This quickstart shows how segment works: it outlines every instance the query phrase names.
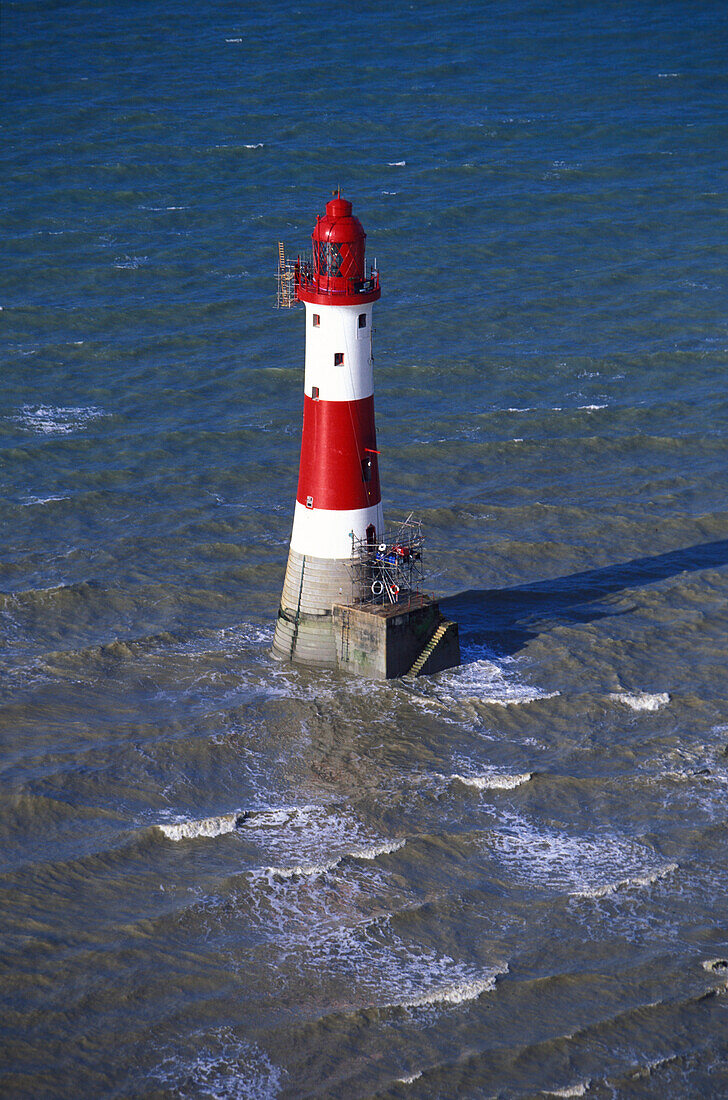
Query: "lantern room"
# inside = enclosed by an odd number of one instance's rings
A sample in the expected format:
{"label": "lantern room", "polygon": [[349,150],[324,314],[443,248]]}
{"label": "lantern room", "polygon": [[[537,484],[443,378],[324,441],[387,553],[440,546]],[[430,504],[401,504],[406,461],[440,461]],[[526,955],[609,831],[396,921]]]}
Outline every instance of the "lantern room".
{"label": "lantern room", "polygon": [[367,275],[365,264],[365,248],[366,234],[360,222],[352,213],[352,204],[341,196],[340,190],[327,204],[324,216],[318,218],[312,234],[312,257],[310,262],[299,259],[296,265],[295,276],[297,296],[300,301],[324,305],[347,305],[374,301],[380,297],[379,274],[371,267]]}

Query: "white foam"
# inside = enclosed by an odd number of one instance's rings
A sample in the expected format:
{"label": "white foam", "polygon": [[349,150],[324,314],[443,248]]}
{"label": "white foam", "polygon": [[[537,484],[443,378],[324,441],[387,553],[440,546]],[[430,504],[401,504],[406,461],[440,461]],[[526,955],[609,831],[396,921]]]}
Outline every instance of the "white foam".
{"label": "white foam", "polygon": [[264,143],[260,142],[256,143],[249,143],[244,145],[244,148],[251,149],[256,149],[264,147]]}
{"label": "white foam", "polygon": [[411,1075],[399,1078],[396,1079],[397,1083],[410,1084],[414,1082],[422,1077],[422,1073],[421,1071]]}
{"label": "white foam", "polygon": [[615,701],[623,704],[635,711],[646,711],[655,712],[670,703],[670,696],[667,692],[659,693],[635,692],[637,693],[618,692],[620,693],[610,693],[609,698]]}
{"label": "white foam", "polygon": [[710,973],[726,974],[728,971],[728,964],[726,960],[722,958],[715,958],[703,960],[701,964],[704,970]]}
{"label": "white foam", "polygon": [[434,986],[415,995],[395,1002],[386,1007],[396,1007],[413,1008],[439,1004],[458,1005],[477,998],[487,991],[491,991],[496,987],[497,978],[508,972],[508,965],[501,967],[495,968],[478,977],[461,978],[454,981]]}
{"label": "white foam", "polygon": [[115,261],[114,266],[118,269],[126,269],[135,270],[148,262],[148,256],[130,256],[126,255],[123,257],[118,257]]}
{"label": "white foam", "polygon": [[670,872],[674,865],[659,864],[648,847],[623,835],[601,832],[594,834],[571,834],[539,825],[505,806],[499,810],[499,829],[489,835],[489,841],[511,879],[575,897],[601,897],[628,886],[639,886]]}
{"label": "white foam", "polygon": [[441,675],[438,685],[443,685],[455,698],[474,700],[502,706],[521,705],[559,696],[559,691],[546,692],[536,687],[522,683],[515,677],[507,676],[502,666],[492,660],[482,659],[461,665],[455,670]]}
{"label": "white foam", "polygon": [[61,496],[51,495],[43,497],[41,496],[31,496],[33,495],[27,497],[23,502],[23,506],[43,505],[47,503],[63,501],[64,500],[71,499],[67,496]]}
{"label": "white foam", "polygon": [[654,871],[632,877],[624,878],[616,882],[606,884],[601,886],[574,891],[572,896],[595,898],[600,898],[613,894],[619,890],[641,888],[651,885],[677,870],[679,865],[675,863],[670,863]]}
{"label": "white foam", "polygon": [[326,873],[336,868],[347,858],[352,859],[370,861],[381,855],[391,853],[400,849],[405,845],[406,841],[402,839],[388,841],[365,848],[346,852],[331,860],[315,864],[302,864],[289,867],[280,867],[270,866],[265,869],[265,874],[286,879],[298,876],[310,877]]}
{"label": "white foam", "polygon": [[239,1038],[231,1028],[223,1027],[210,1032],[194,1034],[181,1051],[164,1055],[149,1076],[182,1100],[194,1100],[202,1095],[208,1100],[272,1100],[280,1094],[285,1070],[273,1064],[265,1053],[252,1042]]}
{"label": "white foam", "polygon": [[405,839],[385,841],[383,843],[349,853],[350,858],[362,860],[373,860],[382,855],[392,853],[399,850],[404,847],[406,843]]}
{"label": "white foam", "polygon": [[389,167],[390,166],[405,166],[407,161],[403,160],[402,161],[392,162],[387,162]]}
{"label": "white foam", "polygon": [[[328,862],[317,864],[303,864],[290,867],[282,867],[270,866],[265,868],[263,872],[265,876],[272,876],[285,879],[296,877],[298,876],[309,877],[321,875],[333,869],[340,864],[344,857],[342,856]],[[252,878],[258,877],[259,872],[252,872]]]}
{"label": "white foam", "polygon": [[578,406],[579,411],[595,411],[604,409],[608,407],[606,404],[591,404],[587,405]]}
{"label": "white foam", "polygon": [[175,841],[186,839],[212,838],[235,831],[238,812],[234,812],[204,819],[183,821],[169,824],[156,823],[156,827],[161,830],[168,839]]}
{"label": "white foam", "polygon": [[241,43],[245,40],[241,37],[236,37],[238,38],[226,38],[225,41],[227,43]]}
{"label": "white foam", "polygon": [[84,429],[89,423],[106,415],[103,410],[95,406],[85,407],[59,407],[47,405],[23,405],[18,410],[17,414],[9,418],[13,422],[20,424],[23,428],[42,434],[70,434]]}
{"label": "white foam", "polygon": [[583,1081],[578,1082],[560,1089],[547,1090],[544,1095],[566,1098],[579,1097],[584,1096],[591,1083],[591,1079],[587,1079]]}
{"label": "white foam", "polygon": [[479,775],[465,776],[456,773],[452,775],[450,779],[480,790],[491,789],[513,789],[529,781],[532,777],[532,773],[513,774],[501,773],[494,771]]}

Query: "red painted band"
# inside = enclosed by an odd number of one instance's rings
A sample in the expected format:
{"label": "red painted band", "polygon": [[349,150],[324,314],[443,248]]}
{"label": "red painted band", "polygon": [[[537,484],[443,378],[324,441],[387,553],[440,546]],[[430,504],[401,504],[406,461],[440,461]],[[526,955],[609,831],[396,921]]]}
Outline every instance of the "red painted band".
{"label": "red painted band", "polygon": [[297,288],[297,296],[300,301],[320,305],[348,305],[365,304],[378,300],[381,295],[381,288],[377,288],[369,292],[359,292],[351,294],[334,292],[318,292],[302,287],[300,284]]}
{"label": "red painted band", "polygon": [[305,394],[304,399],[303,428],[297,501],[310,507],[332,510],[346,510],[364,508],[376,505],[381,501],[377,455],[373,396],[349,402],[315,400]]}

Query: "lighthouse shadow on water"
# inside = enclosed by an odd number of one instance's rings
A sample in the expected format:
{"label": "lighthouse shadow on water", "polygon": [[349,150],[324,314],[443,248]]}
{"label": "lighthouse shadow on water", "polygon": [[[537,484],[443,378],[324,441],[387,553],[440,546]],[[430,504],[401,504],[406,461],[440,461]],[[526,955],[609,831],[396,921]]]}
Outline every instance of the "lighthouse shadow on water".
{"label": "lighthouse shadow on water", "polygon": [[715,540],[655,555],[551,579],[500,589],[467,590],[439,601],[447,615],[457,616],[470,643],[487,646],[501,656],[513,655],[529,641],[551,625],[564,622],[587,623],[613,616],[629,614],[631,609],[615,610],[603,601],[624,590],[639,588],[677,575],[728,564],[728,540]]}
{"label": "lighthouse shadow on water", "polygon": [[420,524],[403,524],[395,533],[385,530],[380,488],[373,398],[372,310],[381,293],[378,270],[365,266],[365,233],[350,204],[339,192],[327,205],[325,215],[318,218],[312,236],[312,256],[287,263],[282,243],[279,247],[278,305],[285,308],[304,303],[306,333],[303,424],[299,475],[290,548],[273,643],[273,654],[280,659],[315,667],[337,668],[379,679],[427,674],[460,664],[458,625],[442,617],[438,603],[421,590],[416,563],[422,557]]}

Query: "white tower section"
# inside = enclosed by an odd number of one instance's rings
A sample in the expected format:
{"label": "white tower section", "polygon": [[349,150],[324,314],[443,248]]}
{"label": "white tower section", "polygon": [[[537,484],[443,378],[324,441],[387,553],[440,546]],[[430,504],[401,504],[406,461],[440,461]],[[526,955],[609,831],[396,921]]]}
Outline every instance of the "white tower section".
{"label": "white tower section", "polygon": [[[365,305],[327,306],[306,304],[306,340],[304,393],[313,401],[340,403],[344,430],[353,433],[351,403],[373,398],[372,321],[372,302]],[[301,554],[337,559],[351,557],[352,535],[363,540],[370,525],[381,532],[384,526],[381,500],[354,508],[318,508],[296,500],[290,548]],[[341,500],[337,493],[337,503],[345,503],[343,497],[346,486],[341,485]],[[332,479],[337,479],[334,453]]]}

